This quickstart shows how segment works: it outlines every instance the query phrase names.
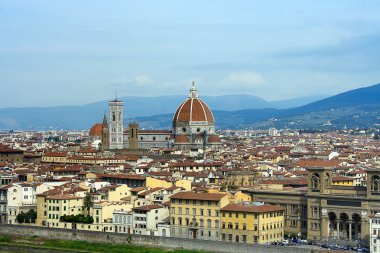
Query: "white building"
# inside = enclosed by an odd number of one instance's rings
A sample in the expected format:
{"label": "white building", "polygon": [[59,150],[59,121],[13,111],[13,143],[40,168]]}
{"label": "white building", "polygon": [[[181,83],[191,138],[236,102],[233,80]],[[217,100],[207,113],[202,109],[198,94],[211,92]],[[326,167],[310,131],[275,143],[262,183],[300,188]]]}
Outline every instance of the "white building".
{"label": "white building", "polygon": [[114,231],[117,233],[123,233],[132,234],[133,232],[133,212],[131,211],[119,210],[115,210],[113,213],[113,221]]}
{"label": "white building", "polygon": [[163,222],[168,219],[169,215],[169,209],[164,207],[160,205],[146,205],[142,206],[133,208],[133,230],[134,234],[150,235],[157,236],[161,233],[158,229],[158,224]]}
{"label": "white building", "polygon": [[36,188],[32,184],[24,183],[15,184],[8,188],[7,195],[7,211],[8,215],[7,219],[9,224],[17,224],[16,218],[19,213],[23,212],[25,213],[32,209],[36,210]]}
{"label": "white building", "polygon": [[380,253],[380,213],[377,213],[371,217],[370,220],[370,252],[373,253]]}

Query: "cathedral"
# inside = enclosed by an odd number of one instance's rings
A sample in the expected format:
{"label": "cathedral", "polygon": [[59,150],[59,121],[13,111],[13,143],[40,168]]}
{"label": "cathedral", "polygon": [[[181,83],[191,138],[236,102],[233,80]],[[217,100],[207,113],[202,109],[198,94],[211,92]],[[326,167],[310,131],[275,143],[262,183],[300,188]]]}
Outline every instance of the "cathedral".
{"label": "cathedral", "polygon": [[198,97],[197,90],[193,81],[189,95],[178,107],[174,114],[172,124],[172,130],[140,130],[137,123],[129,124],[128,128],[124,129],[123,118],[124,107],[123,102],[116,99],[109,102],[109,125],[105,114],[104,116],[103,123],[97,123],[90,129],[89,138],[90,142],[97,142],[102,150],[135,149],[168,148],[174,148],[178,150],[189,151],[197,151],[201,149],[218,149],[222,143],[215,131],[215,122],[213,114],[207,104]]}

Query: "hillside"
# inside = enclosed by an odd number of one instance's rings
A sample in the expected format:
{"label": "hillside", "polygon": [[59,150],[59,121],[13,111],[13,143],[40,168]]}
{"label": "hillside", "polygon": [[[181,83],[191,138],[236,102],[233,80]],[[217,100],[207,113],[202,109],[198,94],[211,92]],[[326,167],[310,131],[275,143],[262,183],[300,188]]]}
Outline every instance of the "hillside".
{"label": "hillside", "polygon": [[[357,89],[346,92],[324,99],[302,106],[290,109],[256,109],[242,110],[230,112],[222,111],[214,111],[218,129],[239,129],[243,128],[262,129],[266,129],[270,127],[298,129],[304,128],[327,129],[340,129],[345,127],[352,128],[371,128],[380,123],[380,84]],[[142,127],[170,127],[171,115],[158,115],[156,116],[136,118],[135,121],[139,122]]]}

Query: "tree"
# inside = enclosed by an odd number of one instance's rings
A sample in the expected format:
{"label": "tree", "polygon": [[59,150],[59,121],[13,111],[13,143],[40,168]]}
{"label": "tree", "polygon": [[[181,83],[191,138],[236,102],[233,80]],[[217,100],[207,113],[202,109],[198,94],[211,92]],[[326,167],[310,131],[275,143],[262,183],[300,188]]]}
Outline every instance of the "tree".
{"label": "tree", "polygon": [[83,208],[86,212],[87,215],[90,215],[90,210],[94,205],[94,201],[92,196],[88,193],[87,193],[83,200]]}
{"label": "tree", "polygon": [[33,209],[32,209],[25,213],[22,210],[16,217],[17,222],[21,224],[22,223],[35,223],[36,217],[37,219],[37,214],[35,210]]}

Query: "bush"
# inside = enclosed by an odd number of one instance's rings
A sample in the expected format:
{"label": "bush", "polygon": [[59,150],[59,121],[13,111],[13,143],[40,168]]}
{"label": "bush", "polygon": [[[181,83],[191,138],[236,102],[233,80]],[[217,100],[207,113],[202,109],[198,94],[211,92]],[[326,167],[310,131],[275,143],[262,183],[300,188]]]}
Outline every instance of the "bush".
{"label": "bush", "polygon": [[73,222],[77,223],[92,224],[94,221],[93,217],[89,216],[90,215],[85,216],[82,214],[78,214],[80,215],[65,215],[60,217],[60,221],[63,222]]}

